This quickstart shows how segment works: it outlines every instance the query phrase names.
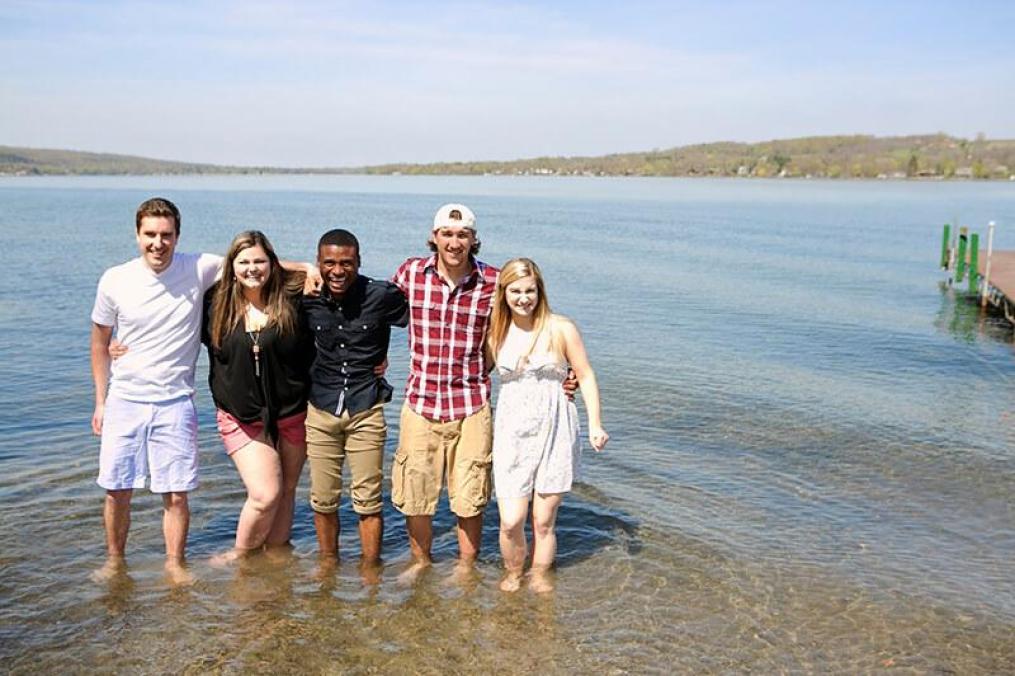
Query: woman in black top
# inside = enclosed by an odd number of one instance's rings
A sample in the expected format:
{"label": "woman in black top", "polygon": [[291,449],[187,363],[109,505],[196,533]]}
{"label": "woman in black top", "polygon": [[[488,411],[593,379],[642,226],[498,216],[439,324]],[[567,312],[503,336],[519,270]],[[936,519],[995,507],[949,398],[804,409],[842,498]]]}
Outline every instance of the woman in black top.
{"label": "woman in black top", "polygon": [[301,309],[302,274],[283,270],[271,244],[260,231],[250,231],[237,234],[224,258],[221,278],[206,296],[202,339],[208,348],[210,367],[209,383],[217,410],[218,428],[227,453],[234,462],[248,491],[239,519],[234,548],[211,559],[213,564],[225,564],[265,546],[284,545],[289,541],[294,511],[295,491],[306,457],[305,424],[310,367],[315,349]]}

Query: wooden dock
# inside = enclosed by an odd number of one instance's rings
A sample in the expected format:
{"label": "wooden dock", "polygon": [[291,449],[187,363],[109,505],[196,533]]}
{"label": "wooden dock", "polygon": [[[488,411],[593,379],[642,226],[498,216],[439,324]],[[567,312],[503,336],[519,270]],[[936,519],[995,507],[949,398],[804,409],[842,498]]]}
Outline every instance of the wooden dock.
{"label": "wooden dock", "polygon": [[943,234],[941,256],[941,268],[954,273],[949,281],[957,287],[968,280],[968,295],[979,297],[981,306],[985,308],[989,305],[1003,313],[1006,319],[1015,326],[1015,251],[992,250],[992,246],[995,223],[990,222],[986,249],[980,249],[978,233],[970,233],[967,227],[958,228],[952,239],[951,225],[945,224]]}
{"label": "wooden dock", "polygon": [[981,250],[977,258],[978,286],[980,296],[988,303],[1004,313],[1007,320],[1015,326],[1015,250],[991,251],[989,279],[986,278],[987,270],[987,250]]}

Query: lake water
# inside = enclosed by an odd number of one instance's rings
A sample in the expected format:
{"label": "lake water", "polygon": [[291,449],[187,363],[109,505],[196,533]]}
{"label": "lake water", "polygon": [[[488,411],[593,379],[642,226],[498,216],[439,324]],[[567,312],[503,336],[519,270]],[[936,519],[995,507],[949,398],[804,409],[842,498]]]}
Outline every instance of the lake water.
{"label": "lake water", "polygon": [[[996,247],[1015,249],[1015,184],[477,177],[266,177],[0,178],[0,384],[0,659],[3,671],[274,672],[562,672],[871,671],[897,666],[916,672],[991,673],[1015,668],[1015,363],[1010,325],[982,314],[946,285],[936,266],[943,222],[973,225],[985,238],[987,220],[997,220]],[[445,500],[435,522],[435,569],[411,588],[394,581],[409,559],[403,519],[386,506],[385,570],[376,586],[360,581],[354,518],[343,501],[342,565],[334,576],[318,577],[305,473],[290,555],[227,571],[208,567],[208,556],[230,546],[244,490],[216,435],[202,354],[199,393],[202,486],[193,496],[189,559],[197,584],[172,590],[162,577],[161,502],[144,490],[135,495],[127,577],[105,586],[88,579],[104,558],[96,441],[88,431],[93,399],[88,363],[89,314],[101,270],[135,255],[133,212],[139,202],[157,193],[172,198],[183,210],[181,250],[223,252],[235,231],[262,228],[286,258],[311,260],[318,234],[333,226],[351,228],[361,238],[364,274],[386,278],[406,256],[423,254],[432,212],[445,201],[465,201],[478,215],[483,259],[495,264],[523,254],[542,264],[552,305],[581,326],[602,390],[605,423],[614,438],[604,455],[586,457],[584,482],[566,499],[560,516],[557,591],[547,596],[500,593],[495,506],[488,511],[478,575],[466,584],[448,583],[457,546]],[[389,379],[400,389],[408,361],[405,333],[394,333]],[[396,437],[401,392],[389,406],[388,468]]]}

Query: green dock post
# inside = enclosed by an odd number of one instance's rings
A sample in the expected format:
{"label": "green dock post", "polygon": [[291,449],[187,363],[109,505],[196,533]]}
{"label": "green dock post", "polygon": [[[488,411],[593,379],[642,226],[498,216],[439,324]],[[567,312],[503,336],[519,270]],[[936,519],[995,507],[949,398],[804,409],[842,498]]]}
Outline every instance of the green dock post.
{"label": "green dock post", "polygon": [[949,263],[949,254],[950,224],[946,223],[944,226],[941,250],[940,267],[943,269],[948,269]]}
{"label": "green dock post", "polygon": [[968,228],[961,227],[959,233],[956,262],[956,269],[955,282],[962,282],[965,276],[966,262],[967,236]]}
{"label": "green dock post", "polygon": [[969,248],[969,293],[975,295],[977,291],[977,283],[979,275],[978,270],[978,251],[979,245],[977,232],[970,235]]}

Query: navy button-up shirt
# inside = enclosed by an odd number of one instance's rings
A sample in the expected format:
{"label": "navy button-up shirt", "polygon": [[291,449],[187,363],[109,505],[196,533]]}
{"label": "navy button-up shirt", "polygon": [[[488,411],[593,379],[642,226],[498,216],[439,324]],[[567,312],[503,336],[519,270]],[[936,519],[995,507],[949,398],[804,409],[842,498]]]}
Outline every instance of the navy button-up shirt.
{"label": "navy button-up shirt", "polygon": [[319,298],[303,297],[303,305],[309,327],[315,338],[316,355],[310,370],[310,402],[319,409],[338,415],[347,410],[350,415],[368,409],[379,401],[391,401],[392,388],[385,379],[374,374],[373,369],[386,359],[392,326],[405,327],[408,322],[408,307],[404,294],[393,284],[360,275],[342,298],[331,298],[326,285]]}

